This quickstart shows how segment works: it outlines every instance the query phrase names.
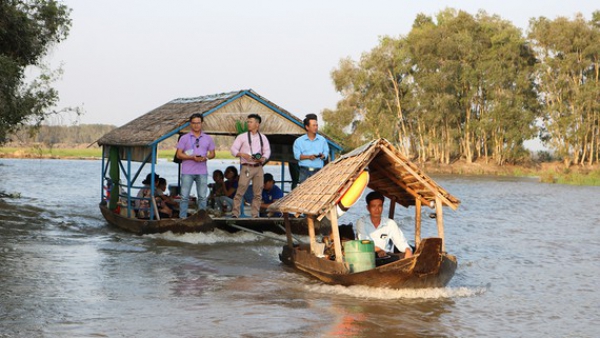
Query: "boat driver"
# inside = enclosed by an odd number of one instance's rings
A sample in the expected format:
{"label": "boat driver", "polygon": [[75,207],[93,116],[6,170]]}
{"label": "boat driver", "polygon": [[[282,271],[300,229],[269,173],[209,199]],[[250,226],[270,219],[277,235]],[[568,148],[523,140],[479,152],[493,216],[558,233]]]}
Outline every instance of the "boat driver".
{"label": "boat driver", "polygon": [[[372,240],[375,246],[376,262],[377,265],[385,264],[403,258],[412,257],[412,251],[407,241],[400,228],[394,220],[382,216],[384,200],[384,196],[380,192],[372,191],[366,197],[367,208],[369,215],[362,216],[356,223],[356,230],[357,239],[362,240]],[[402,254],[399,256],[389,253],[394,253],[394,245]]]}

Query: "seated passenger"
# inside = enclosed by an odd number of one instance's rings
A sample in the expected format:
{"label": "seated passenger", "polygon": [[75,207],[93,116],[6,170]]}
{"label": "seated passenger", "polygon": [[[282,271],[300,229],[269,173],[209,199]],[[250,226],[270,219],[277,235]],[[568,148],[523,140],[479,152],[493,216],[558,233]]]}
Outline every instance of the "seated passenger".
{"label": "seated passenger", "polygon": [[155,194],[157,202],[157,206],[159,210],[160,217],[165,218],[176,217],[178,212],[179,203],[170,196],[165,193],[167,186],[167,180],[161,177],[158,180],[157,186],[155,190]]}
{"label": "seated passenger", "polygon": [[[135,201],[135,207],[137,211],[137,217],[145,219],[150,218],[150,214],[153,212],[151,201],[152,196],[151,193],[151,188],[150,186],[152,178],[152,174],[148,174],[142,184],[144,184],[144,187],[138,191],[137,198]],[[154,178],[155,184],[157,184],[160,177],[159,175],[155,173]]]}
{"label": "seated passenger", "polygon": [[[276,185],[272,174],[266,173],[264,176],[264,182],[262,194],[262,201],[260,207],[260,216],[265,217],[269,216],[266,210],[269,206],[277,200],[283,197],[283,191]],[[274,213],[272,216],[281,217],[281,213]]]}
{"label": "seated passenger", "polygon": [[[367,208],[369,215],[364,216],[359,219],[356,224],[356,233],[359,240],[369,240],[374,241],[376,258],[376,264],[380,265],[392,262],[401,258],[407,258],[412,256],[412,251],[397,223],[393,220],[382,216],[383,209],[384,197],[381,193],[374,191],[366,195]],[[403,254],[399,256],[392,254],[394,250],[394,245]]]}
{"label": "seated passenger", "polygon": [[226,179],[225,184],[226,191],[225,192],[225,196],[221,197],[221,204],[225,203],[227,206],[227,212],[231,211],[233,206],[233,199],[237,191],[238,184],[239,180],[238,169],[234,166],[230,166],[226,168],[224,175]]}
{"label": "seated passenger", "polygon": [[226,189],[223,172],[220,170],[214,170],[212,178],[213,176],[214,183],[209,184],[210,189],[210,193],[208,199],[208,204],[210,208],[218,210],[222,210],[223,203],[221,198],[226,196]]}

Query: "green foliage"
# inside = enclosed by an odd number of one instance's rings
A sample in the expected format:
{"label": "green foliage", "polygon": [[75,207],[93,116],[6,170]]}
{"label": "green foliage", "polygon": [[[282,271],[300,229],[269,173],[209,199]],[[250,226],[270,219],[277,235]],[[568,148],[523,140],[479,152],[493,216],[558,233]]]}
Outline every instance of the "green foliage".
{"label": "green foliage", "polygon": [[247,121],[245,121],[243,122],[238,120],[235,124],[236,131],[238,135],[248,131],[248,126]]}
{"label": "green foliage", "polygon": [[[585,160],[592,164],[598,161],[600,106],[600,12],[594,12],[592,21],[586,22],[579,15],[572,21],[561,17],[552,22],[543,18],[531,21],[529,40],[510,22],[481,11],[474,16],[462,11],[447,9],[432,17],[419,13],[407,37],[383,37],[375,48],[361,56],[360,60],[342,59],[332,75],[335,88],[342,96],[335,110],[324,110],[325,131],[346,147],[354,147],[374,138],[383,137],[393,142],[408,156],[445,163],[461,157],[469,163],[480,158],[487,160],[491,158],[498,165],[530,161],[531,156],[523,147],[524,141],[539,135],[550,144],[560,157],[581,163]],[[544,122],[543,127],[538,126],[539,120]]]}
{"label": "green foliage", "polygon": [[562,156],[567,166],[573,163],[592,163],[597,162],[598,145],[600,141],[599,129],[600,123],[600,80],[598,76],[600,65],[600,27],[598,23],[600,12],[595,12],[591,21],[587,23],[581,14],[577,15],[573,21],[563,17],[552,20],[542,17],[531,20],[529,37],[539,56],[540,61],[537,66],[537,75],[543,108],[544,138],[557,155]]}
{"label": "green foliage", "polygon": [[[68,35],[71,25],[70,10],[64,5],[52,0],[9,0],[0,2],[0,143],[5,142],[6,135],[16,128],[28,122],[41,123],[48,115],[61,113],[63,111],[49,111],[58,102],[58,92],[49,86],[61,75],[61,70],[51,71],[44,67],[42,60],[51,46],[64,40]],[[38,78],[29,83],[25,83],[25,70],[28,66],[37,68],[40,74]]]}

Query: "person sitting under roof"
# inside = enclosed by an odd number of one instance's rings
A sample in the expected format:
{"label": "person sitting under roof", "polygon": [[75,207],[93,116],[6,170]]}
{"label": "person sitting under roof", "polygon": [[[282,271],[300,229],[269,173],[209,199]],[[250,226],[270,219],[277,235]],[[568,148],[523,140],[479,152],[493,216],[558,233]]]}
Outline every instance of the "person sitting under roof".
{"label": "person sitting under roof", "polygon": [[[266,173],[264,176],[264,181],[262,195],[262,200],[260,208],[260,217],[266,217],[270,216],[266,209],[273,203],[277,200],[283,197],[283,191],[276,185],[272,174]],[[272,216],[281,217],[281,213],[272,213]]]}
{"label": "person sitting under roof", "polygon": [[[400,228],[394,220],[382,216],[384,200],[384,196],[379,192],[373,191],[366,196],[367,209],[369,214],[362,217],[356,222],[356,233],[359,240],[369,240],[374,241],[376,258],[376,265],[383,265],[404,258],[412,257],[412,250],[404,236]],[[393,254],[394,250],[394,244],[402,255]]]}

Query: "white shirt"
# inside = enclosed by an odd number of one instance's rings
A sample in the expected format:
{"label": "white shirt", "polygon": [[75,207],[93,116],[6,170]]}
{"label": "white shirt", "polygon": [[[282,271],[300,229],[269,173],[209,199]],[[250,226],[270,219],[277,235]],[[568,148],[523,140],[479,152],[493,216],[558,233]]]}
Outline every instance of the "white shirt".
{"label": "white shirt", "polygon": [[381,219],[380,225],[376,228],[371,221],[370,215],[366,215],[358,220],[355,227],[356,233],[359,240],[372,240],[376,246],[387,252],[393,252],[393,244],[397,247],[400,252],[405,252],[406,248],[410,248],[407,241],[399,227],[394,220],[383,217]]}

